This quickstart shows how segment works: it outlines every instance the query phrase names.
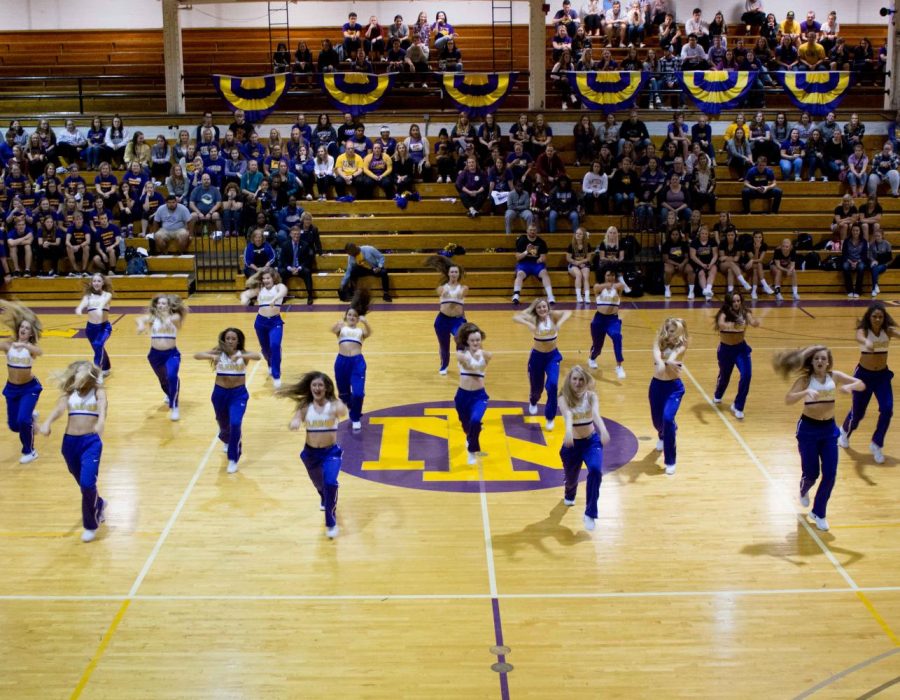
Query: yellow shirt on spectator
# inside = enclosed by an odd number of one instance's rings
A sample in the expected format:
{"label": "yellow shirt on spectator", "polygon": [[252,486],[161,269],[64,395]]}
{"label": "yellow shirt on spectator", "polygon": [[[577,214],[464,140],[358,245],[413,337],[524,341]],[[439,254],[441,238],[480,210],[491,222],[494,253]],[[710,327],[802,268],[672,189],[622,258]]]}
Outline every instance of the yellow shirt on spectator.
{"label": "yellow shirt on spectator", "polygon": [[[738,125],[735,123],[731,123],[726,129],[724,133],[724,137],[725,141],[733,140],[734,135],[738,128]],[[749,126],[745,123],[742,128],[746,137],[749,141],[750,135],[750,131]]]}
{"label": "yellow shirt on spectator", "polygon": [[346,152],[339,155],[335,162],[335,172],[339,175],[345,177],[351,177],[361,172],[363,160],[354,154],[352,162],[348,157]]}
{"label": "yellow shirt on spectator", "polygon": [[780,25],[783,34],[799,36],[801,32],[800,28],[800,24],[795,20],[784,20]]}
{"label": "yellow shirt on spectator", "polygon": [[801,45],[798,50],[799,59],[813,65],[817,64],[825,59],[825,51],[823,46],[817,42],[811,45],[807,42]]}

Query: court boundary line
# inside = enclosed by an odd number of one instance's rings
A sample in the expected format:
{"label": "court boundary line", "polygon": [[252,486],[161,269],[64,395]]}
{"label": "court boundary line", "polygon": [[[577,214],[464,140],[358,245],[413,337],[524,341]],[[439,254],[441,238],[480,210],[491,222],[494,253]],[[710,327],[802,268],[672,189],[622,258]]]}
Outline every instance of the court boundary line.
{"label": "court boundary line", "polygon": [[[900,647],[896,647],[892,649],[858,663],[843,670],[827,678],[797,695],[793,700],[803,700],[808,697],[846,677],[862,669],[879,662],[895,654],[900,653]],[[865,695],[861,697],[869,697],[871,696]],[[879,690],[881,686],[880,687],[874,690]]]}
{"label": "court boundary line", "polygon": [[[70,696],[70,700],[77,700],[89,682],[127,611],[137,592],[150,570],[188,500],[196,484],[203,473],[218,442],[218,437],[214,437],[193,474],[175,508],[165,525],[149,555],[126,596],[122,597],[122,605],[108,627],[88,665],[83,672],[77,685]],[[256,374],[264,360],[260,360],[247,377],[245,384],[251,385]]]}
{"label": "court boundary line", "polygon": [[720,404],[715,404],[685,363],[683,370],[703,398],[713,409],[757,469],[775,491],[779,499],[789,507],[803,527],[838,573],[847,583],[885,634],[896,646],[900,646],[900,640],[874,606],[827,545],[818,535],[806,519],[805,514],[797,513],[797,507],[792,498],[782,489],[781,485],[769,471],[720,408]]}

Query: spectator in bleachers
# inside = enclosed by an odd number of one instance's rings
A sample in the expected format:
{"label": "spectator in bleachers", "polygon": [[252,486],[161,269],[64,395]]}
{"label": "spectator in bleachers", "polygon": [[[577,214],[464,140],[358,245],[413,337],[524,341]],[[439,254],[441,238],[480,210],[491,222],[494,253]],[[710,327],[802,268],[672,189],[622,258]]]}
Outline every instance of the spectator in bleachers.
{"label": "spectator in bleachers", "polygon": [[139,233],[144,238],[149,231],[149,221],[158,209],[164,205],[165,201],[164,197],[156,190],[156,186],[152,180],[145,181],[145,183],[140,196],[137,202],[139,212],[135,217],[135,223],[141,220],[141,229]]}
{"label": "spectator in bleachers", "polygon": [[502,143],[502,132],[500,127],[497,123],[494,113],[489,113],[484,116],[482,123],[477,130],[476,150],[482,162],[486,161],[490,156],[491,151],[495,146],[499,148]]}
{"label": "spectator in bleachers", "polygon": [[815,11],[809,10],[806,15],[806,20],[800,23],[800,42],[806,42],[809,36],[814,36],[818,42],[821,32],[821,24],[816,19]]}
{"label": "spectator in bleachers", "polygon": [[157,252],[161,254],[171,252],[173,244],[175,253],[182,254],[186,252],[190,242],[190,235],[188,231],[190,224],[191,216],[189,210],[183,204],[179,202],[175,194],[170,191],[166,198],[165,206],[159,207],[152,217],[154,238]]}
{"label": "spectator in bleachers", "polygon": [[106,131],[104,143],[106,150],[106,156],[112,165],[120,165],[124,163],[124,155],[130,136],[129,132],[124,126],[122,119],[119,115],[115,115],[112,120],[111,125]]}
{"label": "spectator in bleachers", "polygon": [[818,169],[822,177],[822,181],[828,181],[828,171],[825,158],[825,150],[826,144],[819,129],[815,129],[810,133],[810,138],[806,141],[805,148],[804,162],[806,167],[806,173],[810,182],[815,182],[815,171]]}
{"label": "spectator in bleachers", "polygon": [[799,63],[799,54],[796,46],[792,38],[786,35],[783,35],[780,43],[775,50],[775,62],[778,70],[783,71],[793,71],[797,70]]}
{"label": "spectator in bleachers", "polygon": [[872,159],[871,171],[868,182],[868,194],[877,194],[878,187],[885,181],[889,184],[892,196],[896,198],[900,196],[900,173],[898,169],[900,165],[900,159],[894,151],[891,142],[887,141],[884,145],[882,151]]}
{"label": "spectator in bleachers", "polygon": [[546,258],[549,250],[545,241],[537,235],[538,230],[536,223],[532,222],[527,227],[526,234],[519,236],[516,242],[516,272],[512,300],[513,304],[518,305],[522,284],[527,277],[534,276],[540,280],[544,287],[549,304],[555,304],[555,299],[553,295],[551,280],[546,268]]}
{"label": "spectator in bleachers", "polygon": [[581,25],[588,36],[598,37],[606,33],[604,25],[605,20],[603,0],[586,0],[581,9]]}
{"label": "spectator in bleachers", "polygon": [[149,168],[151,157],[151,147],[146,143],[143,132],[136,131],[127,145],[124,154],[123,158],[126,168],[131,168],[132,164],[136,162],[143,168]]}
{"label": "spectator in bleachers", "polygon": [[94,181],[94,186],[97,196],[103,199],[105,206],[112,208],[115,204],[117,200],[118,179],[112,174],[110,164],[104,161],[99,166],[99,172]]}
{"label": "spectator in bleachers", "polygon": [[264,268],[271,267],[275,265],[276,256],[274,248],[265,239],[263,231],[259,229],[255,229],[251,234],[244,251],[243,257],[244,269],[244,274],[249,277],[258,272]]}
{"label": "spectator in bleachers", "polygon": [[143,191],[143,187],[149,178],[149,173],[143,168],[141,163],[137,160],[133,160],[123,174],[122,181],[129,184],[134,194],[137,194]]}
{"label": "spectator in bleachers", "polygon": [[754,26],[760,27],[765,23],[766,17],[762,0],[745,0],[744,5],[744,11],[741,17],[741,21],[745,26],[745,30],[746,34],[750,34]]}
{"label": "spectator in bleachers", "polygon": [[[707,59],[710,69],[715,70],[731,70],[736,69],[733,67],[726,67],[726,58],[727,50],[722,42],[723,37],[719,35],[712,36],[712,44],[707,55]],[[733,51],[731,57],[733,62]]]}
{"label": "spectator in bleachers", "polygon": [[562,5],[562,9],[556,11],[553,18],[552,23],[557,29],[561,27],[565,28],[569,36],[574,36],[576,30],[580,23],[578,13],[571,5],[570,0],[563,0]]}
{"label": "spectator in bleachers", "polygon": [[[214,124],[213,115],[210,111],[204,111],[201,122],[195,129],[195,140],[199,142],[203,138],[202,134],[205,129],[209,129],[212,133],[214,141],[220,141],[220,132],[219,127]],[[189,141],[182,141],[179,133],[179,142],[187,143]]]}
{"label": "spectator in bleachers", "polygon": [[841,131],[836,129],[833,133],[832,138],[825,143],[824,155],[825,159],[825,165],[828,177],[833,180],[840,181],[846,178],[846,173],[849,155],[850,151],[844,139]]}
{"label": "spectator in bleachers", "polygon": [[851,69],[856,75],[857,82],[864,83],[870,81],[874,81],[874,54],[870,40],[864,37],[859,40],[857,46],[853,47],[851,54],[852,56]]}
{"label": "spectator in bleachers", "polygon": [[409,154],[409,149],[405,141],[397,144],[393,157],[393,165],[392,169],[397,193],[401,194],[415,191],[415,186],[416,166]]}
{"label": "spectator in bleachers", "polygon": [[853,113],[843,130],[845,139],[850,147],[854,147],[858,143],[862,143],[866,129],[865,124],[860,121],[858,114]]}
{"label": "spectator in bleachers", "polygon": [[656,231],[658,227],[656,207],[666,183],[666,175],[659,167],[659,161],[655,158],[648,160],[648,165],[642,171],[640,177],[640,183],[635,200],[635,216],[637,229],[643,232]]}
{"label": "spectator in bleachers", "polygon": [[172,162],[171,163],[172,152],[165,137],[161,134],[157,136],[155,143],[150,149],[151,167],[151,177],[155,180],[161,182],[167,178],[171,170]]}
{"label": "spectator in bleachers", "polygon": [[[627,37],[629,46],[640,46],[642,49],[645,45],[646,16],[640,0],[632,0],[631,5],[628,11],[628,20]],[[644,0],[644,5],[648,6],[650,3]]]}
{"label": "spectator in bleachers", "polygon": [[780,25],[780,29],[783,36],[796,46],[800,42],[801,34],[800,24],[795,19],[795,13],[789,10],[786,14],[786,18]]}
{"label": "spectator in bleachers", "polygon": [[340,64],[340,57],[336,50],[333,48],[332,43],[329,39],[323,39],[321,43],[321,49],[317,58],[317,62],[318,72],[323,73],[328,73],[335,72],[338,68]]}
{"label": "spectator in bleachers", "polygon": [[559,179],[550,196],[548,219],[548,232],[555,233],[558,219],[565,218],[569,220],[573,233],[579,225],[578,202],[568,177],[563,174]]}
{"label": "spectator in bleachers", "polygon": [[455,150],[450,140],[449,134],[446,128],[441,128],[438,134],[437,140],[434,145],[434,151],[435,165],[438,172],[436,182],[449,182],[453,181],[456,175],[456,171],[455,166],[456,160],[454,156]]}
{"label": "spectator in bleachers", "polygon": [[189,185],[189,191],[200,185],[200,181],[204,170],[204,166],[202,156],[196,155],[191,162],[186,165],[186,176],[188,177]]}
{"label": "spectator in bleachers", "polygon": [[285,43],[279,42],[273,55],[272,61],[275,74],[276,73],[285,73],[290,71],[291,65],[291,55]]}
{"label": "spectator in bleachers", "polygon": [[565,165],[551,143],[536,159],[534,167],[535,179],[538,185],[545,185],[549,188],[554,187],[559,178],[566,175]]}
{"label": "spectator in bleachers", "polygon": [[819,39],[826,51],[830,53],[831,49],[835,46],[836,41],[840,32],[840,28],[837,19],[836,11],[832,10],[829,13],[825,22],[821,24],[819,31]]}
{"label": "spectator in bleachers", "polygon": [[605,11],[605,26],[607,41],[608,45],[621,47],[626,45],[627,41],[628,25],[628,13],[623,9],[619,0],[614,0],[611,7]]}
{"label": "spectator in bleachers", "polygon": [[673,122],[668,125],[666,138],[664,142],[664,147],[670,142],[675,143],[677,151],[681,154],[682,158],[686,159],[689,151],[689,145],[691,141],[691,135],[685,124],[684,114],[680,112],[676,112],[673,118]]}
{"label": "spectator in bleachers", "polygon": [[577,64],[576,70],[582,72],[597,71],[599,63],[594,58],[593,50],[590,48],[586,48],[582,53],[580,59]]}
{"label": "spectator in bleachers", "polygon": [[390,47],[386,54],[387,68],[387,73],[397,73],[402,72],[406,73],[413,72],[415,68],[412,63],[407,57],[407,52],[402,46],[400,38],[394,38],[390,40]]}
{"label": "spectator in bleachers", "polygon": [[487,171],[488,185],[488,194],[491,200],[491,214],[502,214],[507,204],[507,201],[513,188],[511,183],[512,179],[512,174],[504,159],[499,154]]}
{"label": "spectator in bleachers", "polygon": [[570,47],[573,63],[577,64],[581,59],[585,50],[591,49],[592,45],[591,39],[587,36],[583,27],[579,26],[574,36],[573,35]]}
{"label": "spectator in bleachers", "polygon": [[665,53],[659,62],[659,74],[660,88],[663,93],[668,96],[668,106],[678,109],[684,105],[684,100],[677,74],[682,68],[681,58],[673,53],[674,49],[671,45],[665,48]]}
{"label": "spectator in bleachers", "polygon": [[252,134],[256,134],[254,125],[246,120],[245,112],[238,108],[234,113],[234,121],[229,125],[229,129],[234,135],[235,139],[239,142],[244,142],[249,140]]}
{"label": "spectator in bleachers", "polygon": [[301,239],[301,228],[299,224],[291,227],[289,231],[289,236],[282,245],[280,251],[280,274],[286,285],[291,277],[298,277],[303,280],[307,293],[307,305],[312,304],[314,299],[312,273],[315,268],[315,254],[308,244]]}
{"label": "spectator in bleachers", "polygon": [[[435,16],[436,20],[432,25],[430,29],[433,36],[433,43],[436,50],[441,51],[446,44],[450,41],[459,38],[451,24],[448,22],[446,13],[443,11],[438,11]],[[574,27],[573,30],[570,34],[574,34]]]}
{"label": "spectator in bleachers", "polygon": [[67,119],[65,123],[65,127],[57,139],[57,150],[58,156],[64,160],[66,165],[76,163],[79,159],[82,151],[87,145],[87,140],[83,133],[76,127],[73,120]]}
{"label": "spectator in bleachers", "polygon": [[531,153],[536,159],[539,154],[545,151],[547,146],[551,145],[553,134],[552,127],[546,123],[543,113],[538,113],[535,118],[532,128],[531,135]]}
{"label": "spectator in bleachers", "polygon": [[[690,18],[684,22],[684,30],[689,40],[692,34],[697,42],[704,50],[704,54],[709,49],[710,45],[709,29],[707,23],[701,19],[702,13],[701,8],[694,8]],[[684,59],[683,53],[681,58]]]}
{"label": "spectator in bleachers", "polygon": [[601,71],[610,71],[616,69],[618,66],[617,62],[613,59],[612,52],[608,49],[603,49],[600,54],[600,59],[594,63],[594,70]]}
{"label": "spectator in bleachers", "polygon": [[348,21],[343,24],[342,29],[342,37],[343,59],[351,62],[356,55],[358,50],[363,47],[362,40],[363,27],[358,23],[356,12],[351,11],[348,15]]}
{"label": "spectator in bleachers", "polygon": [[[51,215],[46,215],[40,221],[37,232],[37,245],[35,249],[37,275],[42,276],[56,277],[59,273],[59,262],[63,255],[64,239],[57,220]],[[49,263],[49,269],[45,270],[45,263]]]}
{"label": "spectator in bleachers", "polygon": [[33,133],[38,135],[40,139],[46,155],[49,160],[55,164],[59,165],[57,147],[57,137],[48,120],[42,119],[36,129]]}
{"label": "spectator in bleachers", "polygon": [[26,150],[27,170],[32,180],[36,180],[43,172],[46,165],[50,162],[43,146],[39,135],[36,132],[31,134]]}
{"label": "spectator in bleachers", "polygon": [[757,160],[757,164],[748,170],[744,178],[744,186],[742,190],[742,210],[745,215],[750,213],[750,200],[759,198],[771,200],[771,214],[777,214],[780,208],[782,196],[782,190],[777,187],[774,172],[768,166],[765,156],[760,156]]}
{"label": "spectator in bleachers", "polygon": [[663,52],[671,48],[674,53],[680,52],[681,47],[678,43],[679,33],[679,29],[673,13],[666,13],[664,22],[660,24],[658,32],[658,38],[660,46]]}
{"label": "spectator in bleachers", "polygon": [[583,162],[587,163],[591,162],[595,154],[595,145],[596,131],[588,115],[583,115],[573,129],[575,152],[575,167],[580,166]]}
{"label": "spectator in bleachers", "polygon": [[241,228],[241,224],[243,213],[243,202],[240,195],[239,184],[232,182],[228,182],[224,189],[222,204],[222,215],[224,235],[226,237],[239,235]]}
{"label": "spectator in bleachers", "polygon": [[311,154],[307,146],[303,144],[300,148],[296,156],[291,158],[289,165],[289,173],[300,181],[300,188],[305,194],[307,200],[313,200],[313,186],[315,178],[314,173],[314,158]]}
{"label": "spectator in bleachers", "polygon": [[428,21],[426,12],[420,11],[417,16],[417,20],[411,28],[411,46],[416,44],[416,37],[418,37],[418,44],[425,54],[425,60],[428,61],[429,51],[429,44],[431,32],[431,26]]}
{"label": "spectator in bleachers", "polygon": [[774,52],[776,48],[781,42],[781,29],[774,14],[770,13],[766,15],[765,23],[760,29],[760,36],[764,38],[770,50]]}
{"label": "spectator in bleachers", "polygon": [[364,245],[360,246],[352,242],[345,245],[344,250],[348,257],[346,270],[338,291],[339,298],[343,301],[348,301],[351,297],[356,286],[356,282],[360,277],[373,276],[380,278],[383,291],[383,300],[387,302],[393,301],[389,289],[389,276],[386,268],[384,255],[378,249],[373,246]]}
{"label": "spectator in bleachers", "polygon": [[668,187],[663,190],[660,194],[660,220],[664,221],[667,216],[669,211],[674,211],[678,218],[683,221],[690,220],[692,212],[690,206],[689,193],[684,186],[681,179],[675,172],[668,176]]}
{"label": "spectator in bleachers", "polygon": [[6,245],[8,250],[8,258],[11,269],[12,275],[16,277],[31,277],[33,258],[32,246],[35,241],[34,230],[24,217],[17,217],[12,226],[8,228]]}
{"label": "spectator in bleachers", "polygon": [[[703,225],[699,229],[697,236],[691,241],[689,253],[690,262],[701,288],[703,294],[707,301],[711,300],[718,271],[719,247],[711,236],[707,227]],[[693,299],[693,286],[688,292],[688,299]]]}
{"label": "spectator in bleachers", "polygon": [[385,152],[381,142],[375,142],[370,153],[363,158],[363,175],[357,187],[362,190],[360,198],[371,199],[376,188],[381,188],[386,199],[391,199],[394,194],[394,187],[392,171],[393,163],[391,158]]}
{"label": "spectator in bleachers", "polygon": [[438,67],[439,71],[454,72],[460,72],[464,70],[463,63],[461,59],[462,55],[453,38],[450,38],[447,42],[443,43],[438,51]]}
{"label": "spectator in bleachers", "polygon": [[872,287],[871,296],[876,297],[880,292],[878,283],[880,275],[889,267],[893,261],[892,249],[890,243],[884,239],[880,226],[876,226],[873,230],[871,239],[869,240],[868,249],[869,258],[867,262],[871,274],[872,282]]}
{"label": "spectator in bleachers", "polygon": [[66,177],[63,181],[61,187],[61,192],[62,192],[68,195],[74,195],[80,184],[87,184],[80,173],[80,169],[77,163],[73,163],[69,167]]}
{"label": "spectator in bleachers", "polygon": [[458,154],[464,154],[468,145],[475,145],[477,137],[477,132],[474,126],[470,122],[467,112],[459,112],[457,122],[452,129],[449,137],[454,144]]}
{"label": "spectator in bleachers", "polygon": [[877,199],[877,194],[868,195],[866,203],[859,208],[860,218],[860,222],[863,231],[863,235],[866,239],[871,241],[871,234],[875,229],[880,228],[883,211],[883,209]]}
{"label": "spectator in bleachers", "polygon": [[103,274],[115,274],[117,256],[122,239],[119,227],[109,221],[108,213],[104,212],[99,215],[92,237],[93,243],[93,259],[94,269],[99,271]]}
{"label": "spectator in bleachers", "polygon": [[187,181],[182,168],[180,164],[176,163],[172,167],[170,174],[165,181],[165,186],[168,194],[175,196],[177,202],[182,204],[186,201],[189,194]]}
{"label": "spectator in bleachers", "polygon": [[858,222],[851,224],[848,236],[843,241],[841,245],[841,263],[846,291],[849,298],[857,298],[861,297],[863,275],[869,260],[868,242],[862,236],[861,227]]}
{"label": "spectator in bleachers", "polygon": [[59,187],[55,181],[50,181],[48,184],[47,189],[41,193],[42,201],[47,201],[52,207],[54,211],[58,209],[62,195]]}
{"label": "spectator in bleachers", "polygon": [[179,163],[183,168],[188,161],[188,154],[190,149],[195,147],[191,142],[189,132],[184,129],[180,130],[175,144],[172,148],[173,158],[175,163]]}
{"label": "spectator in bleachers", "polygon": [[851,225],[858,222],[859,218],[859,212],[850,194],[845,194],[842,198],[840,204],[834,210],[833,220],[830,229],[842,239],[846,237]]}
{"label": "spectator in bleachers", "polygon": [[328,199],[328,194],[335,184],[334,170],[335,166],[335,160],[328,152],[325,146],[323,145],[318,147],[313,169],[319,201],[324,201]]}
{"label": "spectator in bleachers", "polygon": [[296,74],[308,74],[314,72],[315,64],[314,65],[312,54],[308,46],[306,41],[299,40],[294,54],[293,71]]}
{"label": "spectator in bleachers", "polygon": [[[301,241],[305,242],[310,248],[315,256],[321,256],[324,254],[318,228],[313,223],[313,216],[308,212],[304,212],[301,218]],[[312,270],[316,269],[315,261],[313,261]]]}
{"label": "spectator in bleachers", "polygon": [[478,168],[477,160],[473,156],[467,159],[466,166],[457,176],[455,184],[462,203],[466,209],[469,217],[474,218],[479,214],[487,198],[488,182],[486,174]]}
{"label": "spectator in bleachers", "polygon": [[14,131],[14,139],[15,143],[23,148],[25,148],[28,142],[28,135],[17,118],[10,121],[9,130]]}
{"label": "spectator in bleachers", "polygon": [[710,157],[703,151],[698,158],[698,163],[691,176],[689,187],[689,200],[694,210],[701,210],[705,205],[711,213],[716,213],[716,181],[715,170],[711,165]]}
{"label": "spectator in bleachers", "polygon": [[357,124],[353,133],[349,138],[348,143],[352,143],[354,149],[356,153],[360,158],[364,158],[367,154],[371,152],[373,145],[372,141],[365,135],[365,127],[361,124]]}
{"label": "spectator in bleachers", "polygon": [[59,184],[59,180],[56,174],[56,170],[52,163],[47,163],[44,168],[43,173],[35,180],[34,187],[34,191],[39,194],[44,190],[45,190],[50,181]]}
{"label": "spectator in bleachers", "polygon": [[550,78],[551,82],[559,93],[561,98],[562,109],[567,110],[570,102],[574,105],[578,103],[578,99],[574,93],[568,78],[568,73],[575,70],[575,66],[572,60],[570,50],[565,48],[562,52],[558,60],[553,66],[550,72]]}
{"label": "spectator in bleachers", "polygon": [[[412,38],[412,43],[406,51],[406,59],[413,67],[415,73],[426,73],[429,71],[427,46],[422,43],[420,35],[416,33]],[[422,86],[427,88],[427,82],[423,82]]]}
{"label": "spectator in bleachers", "polygon": [[827,70],[829,66],[825,49],[817,40],[817,34],[814,32],[809,32],[807,39],[798,49],[798,64],[797,69],[802,71]]}
{"label": "spectator in bleachers", "polygon": [[295,226],[299,227],[305,210],[298,203],[298,198],[295,196],[290,196],[286,205],[278,210],[276,214],[277,234],[278,243],[282,244],[287,241],[291,228]]}
{"label": "spectator in bleachers", "polygon": [[343,114],[343,122],[337,129],[337,136],[340,148],[344,147],[348,139],[352,139],[356,133],[357,127],[363,123],[348,112]]}
{"label": "spectator in bleachers", "polygon": [[521,179],[512,179],[512,189],[509,194],[506,204],[506,211],[504,216],[505,222],[505,232],[508,236],[512,231],[512,227],[516,219],[520,218],[525,221],[526,227],[530,226],[533,220],[533,215],[530,208],[530,194],[523,188],[523,183]]}
{"label": "spectator in bleachers", "polygon": [[87,276],[91,249],[91,229],[85,221],[85,215],[80,211],[76,211],[73,216],[73,221],[67,230],[65,238],[66,253],[70,264],[70,277]]}
{"label": "spectator in bleachers", "polygon": [[[533,133],[533,128],[529,122],[527,114],[522,113],[510,127],[509,132],[509,142],[512,149],[516,143],[521,143],[527,153],[531,153],[531,137]],[[898,123],[900,123],[900,111],[898,111]]]}
{"label": "spectator in bleachers", "polygon": [[213,225],[213,230],[217,235],[221,235],[222,222],[220,212],[222,208],[222,199],[220,191],[216,187],[212,186],[210,177],[208,173],[202,173],[200,185],[192,190],[189,199],[189,208],[191,212],[191,218],[189,224],[190,235],[196,235],[196,226],[208,222]]}
{"label": "spectator in bleachers", "polygon": [[334,171],[335,179],[335,187],[339,197],[346,196],[349,192],[349,188],[358,186],[360,180],[363,175],[362,164],[362,158],[358,156],[352,140],[345,141],[345,151],[339,155],[335,161]]}
{"label": "spectator in bleachers", "polygon": [[634,211],[636,197],[640,189],[640,181],[638,173],[634,169],[632,160],[627,154],[609,178],[609,192],[614,214],[629,213]]}
{"label": "spectator in bleachers", "polygon": [[225,163],[224,170],[224,178],[225,182],[234,182],[240,185],[240,180],[247,167],[247,163],[242,157],[239,149],[235,146],[231,150],[228,158]]}
{"label": "spectator in bleachers", "polygon": [[831,70],[848,71],[851,69],[852,57],[851,51],[847,46],[844,37],[838,37],[834,45],[829,52],[829,66]]}
{"label": "spectator in bleachers", "polygon": [[780,163],[782,175],[786,181],[791,177],[796,181],[801,180],[801,172],[805,155],[805,144],[800,138],[800,131],[796,128],[792,128],[788,139],[781,144]]}
{"label": "spectator in bleachers", "polygon": [[394,18],[393,22],[388,28],[388,38],[392,43],[395,39],[400,41],[400,45],[403,50],[407,49],[411,44],[410,32],[408,27],[404,22],[402,15],[398,14]]}
{"label": "spectator in bleachers", "polygon": [[[620,151],[626,141],[632,143],[636,152],[644,151],[651,142],[646,124],[638,118],[638,113],[636,109],[630,109],[629,117],[613,131],[612,126],[615,122],[614,114],[607,115],[607,119],[602,138],[598,129],[598,136],[603,142],[611,145],[611,150]],[[608,118],[612,116],[612,121]]]}
{"label": "spectator in bleachers", "polygon": [[507,157],[507,164],[511,172],[513,180],[519,180],[524,184],[531,174],[534,165],[534,161],[530,154],[524,148],[522,142],[516,142],[511,153]]}
{"label": "spectator in bleachers", "polygon": [[374,71],[372,64],[369,59],[364,48],[359,47],[349,60],[349,64],[347,70],[352,72],[367,73],[373,73]]}
{"label": "spectator in bleachers", "polygon": [[322,113],[318,117],[316,126],[312,134],[312,145],[317,151],[319,147],[324,147],[330,156],[336,156],[338,152],[337,133],[331,123],[328,114]]}
{"label": "spectator in bleachers", "polygon": [[826,142],[831,140],[834,132],[836,131],[840,131],[840,126],[836,121],[834,112],[828,112],[824,121],[817,125],[818,130],[821,132],[822,137]]}
{"label": "spectator in bleachers", "polygon": [[6,130],[4,142],[0,146],[0,169],[5,168],[11,160],[15,157],[14,153],[15,141],[15,132],[11,130]]}
{"label": "spectator in bleachers", "polygon": [[363,31],[362,37],[365,50],[370,55],[373,62],[380,62],[386,50],[384,35],[384,30],[375,15],[371,15],[369,22]]}

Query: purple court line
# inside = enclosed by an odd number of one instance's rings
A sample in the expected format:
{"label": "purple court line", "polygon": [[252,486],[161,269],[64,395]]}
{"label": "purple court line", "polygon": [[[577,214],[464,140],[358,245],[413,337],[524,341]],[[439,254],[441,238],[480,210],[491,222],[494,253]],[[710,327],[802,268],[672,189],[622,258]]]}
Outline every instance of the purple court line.
{"label": "purple court line", "polygon": [[[842,308],[853,307],[866,308],[871,300],[825,299],[803,300],[803,307],[792,301],[779,302],[772,300],[752,301],[752,308],[797,308],[808,316],[814,317],[803,308]],[[680,310],[685,309],[717,308],[721,301],[715,299],[711,302],[679,300],[658,300],[638,301],[628,299],[628,308],[657,310],[662,309]],[[335,303],[318,303],[311,306],[294,303],[289,303],[282,313],[331,313],[343,311],[347,308],[347,304],[335,300]],[[433,302],[388,303],[374,303],[371,308],[378,311],[438,311],[437,300]],[[256,308],[236,304],[232,305],[204,305],[190,306],[191,313],[256,313]],[[504,311],[519,308],[508,302],[467,302],[467,308],[476,311]],[[30,306],[35,313],[53,314],[64,314],[71,313],[71,306]],[[117,306],[115,311],[121,315],[142,313],[146,310],[146,306]],[[593,309],[592,305],[585,304],[579,305],[574,302],[559,302],[555,308],[573,310],[581,309],[588,310]]]}
{"label": "purple court line", "polygon": [[[499,600],[495,597],[491,598],[496,645],[500,647],[504,646],[501,618],[499,604]],[[503,671],[499,672],[500,678],[501,700],[509,700],[510,697],[507,672]],[[506,663],[506,659],[505,654],[497,654],[499,663]]]}

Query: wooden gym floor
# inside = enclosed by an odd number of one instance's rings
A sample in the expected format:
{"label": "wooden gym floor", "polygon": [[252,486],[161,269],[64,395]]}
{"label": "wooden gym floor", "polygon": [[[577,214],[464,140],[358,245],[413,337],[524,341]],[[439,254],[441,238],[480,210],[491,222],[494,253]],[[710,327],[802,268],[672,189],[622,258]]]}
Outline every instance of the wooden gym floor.
{"label": "wooden gym floor", "polygon": [[[549,437],[526,412],[528,331],[512,322],[507,300],[471,304],[467,316],[487,330],[486,347],[495,352],[486,384],[494,407],[484,431],[489,456],[480,475],[461,464],[461,434],[455,417],[440,418],[456,389],[454,362],[448,377],[438,377],[432,299],[378,306],[369,314],[374,333],[367,343],[367,420],[359,437],[341,431],[346,461],[358,460],[341,475],[338,539],[326,540],[318,500],[298,457],[304,437],[286,430],[293,407],[275,398],[264,366],[252,366],[240,472],[227,475],[209,400],[214,378],[207,364],[189,359],[229,324],[242,327],[254,349],[253,314],[226,295],[199,297],[178,342],[182,355],[181,421],[170,422],[145,357],[149,341],[134,334],[135,301],[114,302],[109,417],[99,484],[110,510],[97,542],[81,544],[79,494],[58,452],[64,423],[37,441],[38,461],[20,467],[17,440],[7,431],[0,450],[5,482],[0,502],[0,643],[3,649],[2,698],[800,698],[898,697],[900,693],[900,444],[896,420],[885,445],[886,464],[875,465],[867,448],[877,413],[875,401],[848,451],[841,450],[838,480],[829,509],[830,533],[809,528],[796,501],[799,463],[793,431],[799,411],[782,403],[787,384],[774,376],[769,362],[773,350],[817,342],[831,344],[838,368],[851,373],[855,365],[854,321],[864,309],[832,297],[757,307],[763,327],[750,332],[755,374],[743,422],[728,413],[737,375],[719,408],[710,402],[717,371],[712,321],[717,305],[643,300],[623,308],[627,380],[617,381],[608,345],[595,372],[605,418],[618,424],[607,456],[626,462],[602,481],[598,528],[591,534],[582,528],[583,484],[575,508],[563,507],[561,488],[527,488],[558,482],[561,422]],[[687,392],[678,417],[678,473],[671,478],[659,471],[647,401],[653,333],[667,315],[685,316],[692,338],[684,379]],[[341,308],[323,301],[286,312],[284,374],[289,379],[315,367],[332,373],[335,343],[328,330]],[[84,337],[68,337],[83,326],[68,300],[37,305],[48,332],[36,370],[45,388],[38,407],[45,416],[58,395],[49,374],[90,353]],[[587,358],[592,309],[584,308],[560,332],[564,371]],[[443,467],[415,453],[435,444],[435,425],[444,425]],[[837,412],[842,419],[850,402],[841,394]],[[403,405],[432,402],[417,413]]]}

